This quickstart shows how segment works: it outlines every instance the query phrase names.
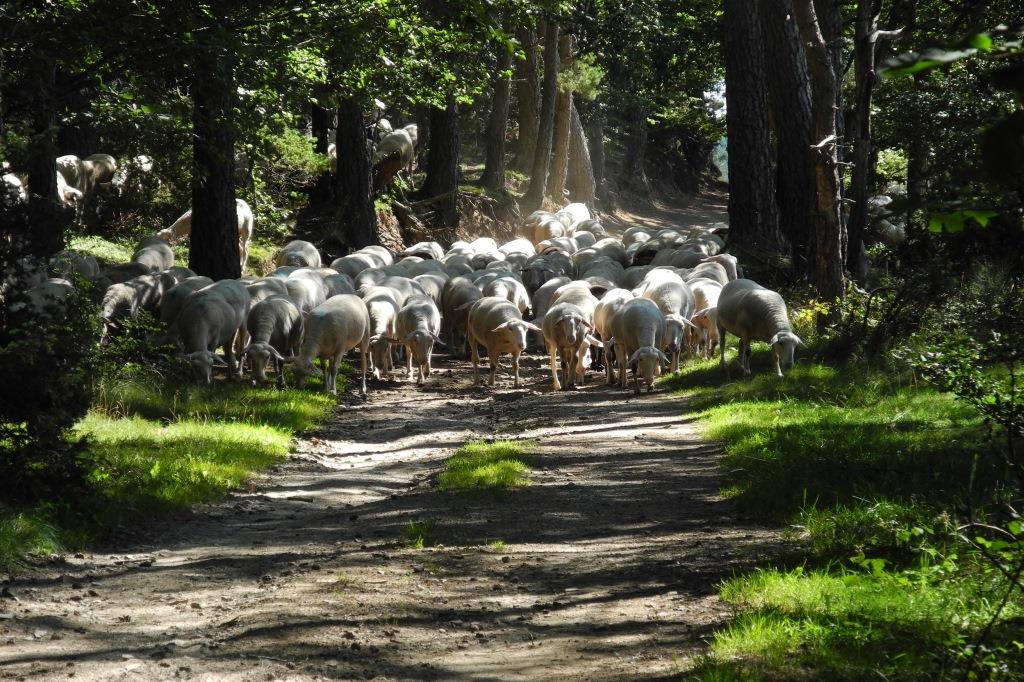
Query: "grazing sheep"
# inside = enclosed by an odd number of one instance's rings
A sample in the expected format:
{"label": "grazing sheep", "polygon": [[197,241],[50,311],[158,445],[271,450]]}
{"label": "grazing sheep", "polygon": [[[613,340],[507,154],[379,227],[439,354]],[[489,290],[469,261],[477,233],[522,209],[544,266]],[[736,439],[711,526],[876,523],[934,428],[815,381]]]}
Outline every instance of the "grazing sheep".
{"label": "grazing sheep", "polygon": [[685,329],[694,326],[690,319],[695,309],[695,300],[693,292],[687,284],[673,281],[663,281],[645,289],[642,297],[653,300],[665,317],[665,345],[662,349],[669,352],[671,357],[671,372],[678,372],[679,358],[684,342]]}
{"label": "grazing sheep", "polygon": [[250,337],[250,342],[243,350],[243,354],[250,357],[254,385],[264,383],[267,379],[265,373],[268,362],[273,359],[277,373],[276,386],[282,389],[287,386],[283,369],[285,358],[297,354],[302,340],[303,328],[303,318],[301,313],[288,297],[280,295],[273,295],[263,300],[252,307],[247,317],[246,327]]}
{"label": "grazing sheep", "polygon": [[391,378],[392,362],[389,339],[395,337],[395,320],[400,309],[397,292],[393,288],[382,286],[371,286],[361,290],[361,296],[369,317],[370,333],[368,351],[371,357],[374,376],[378,379]]}
{"label": "grazing sheep", "polygon": [[285,278],[273,277],[263,277],[245,285],[250,297],[250,305],[254,306],[260,302],[272,296],[279,295],[289,296]]}
{"label": "grazing sheep", "polygon": [[512,358],[514,385],[517,389],[520,385],[519,368],[519,358],[527,343],[527,333],[531,331],[540,332],[540,328],[533,324],[523,320],[517,307],[506,299],[498,297],[483,297],[468,306],[467,333],[472,356],[474,376],[473,381],[475,386],[479,381],[479,346],[483,345],[488,354],[490,371],[489,384],[493,387],[500,354],[510,353]]}
{"label": "grazing sheep", "polygon": [[662,364],[669,360],[662,351],[665,322],[663,313],[652,300],[644,298],[637,298],[626,302],[613,315],[611,325],[616,356],[618,360],[620,375],[620,387],[625,389],[627,367],[633,371],[634,393],[640,394],[640,380],[647,386],[648,394],[653,390],[653,381],[660,373]]}
{"label": "grazing sheep", "polygon": [[706,360],[718,342],[717,326],[712,314],[699,314],[717,306],[722,287],[719,283],[711,280],[701,278],[688,282],[694,294],[696,312],[691,317],[694,327],[687,327],[687,342],[689,346],[695,353],[700,353]]}
{"label": "grazing sheep", "polygon": [[467,335],[467,326],[469,310],[468,305],[482,298],[483,294],[477,285],[465,277],[455,276],[446,283],[442,292],[441,302],[443,335],[453,352],[461,351],[460,355],[465,356]]}
{"label": "grazing sheep", "polygon": [[446,272],[431,272],[419,275],[413,278],[413,281],[417,283],[435,303],[436,305],[441,306],[443,292],[446,284],[450,279]]}
{"label": "grazing sheep", "polygon": [[175,323],[181,311],[185,306],[193,293],[212,284],[213,280],[204,276],[194,276],[183,280],[165,292],[161,300],[159,312],[161,322],[168,327]]}
{"label": "grazing sheep", "polygon": [[174,254],[167,242],[157,237],[150,237],[142,239],[131,257],[131,262],[139,263],[148,267],[152,273],[166,270],[174,265]]}
{"label": "grazing sheep", "polygon": [[[194,293],[174,324],[184,348],[185,357],[189,363],[197,380],[208,385],[212,383],[212,370],[215,365],[227,365],[229,377],[241,376],[241,364],[236,362],[234,345],[240,330],[244,330],[250,300],[243,284],[233,280],[222,280]],[[214,351],[219,347],[223,348],[226,361],[217,356]]]}
{"label": "grazing sheep", "polygon": [[143,263],[131,262],[104,267],[99,277],[113,283],[119,283],[124,282],[141,275],[148,274],[151,272],[151,268]]}
{"label": "grazing sheep", "polygon": [[296,306],[302,312],[307,312],[321,305],[327,298],[327,288],[321,279],[315,276],[309,277],[289,277],[284,282],[288,295]]}
{"label": "grazing sheep", "polygon": [[730,280],[729,273],[725,266],[718,262],[710,262],[704,261],[696,265],[685,278],[688,280],[695,280],[700,278],[709,279],[717,282],[723,286],[734,280]]}
{"label": "grazing sheep", "polygon": [[[236,199],[236,210],[239,247],[240,270],[244,272],[247,262],[249,246],[254,232],[254,217],[250,206],[243,199]],[[170,226],[158,232],[156,236],[171,244],[191,235],[191,222],[192,212],[190,208]],[[316,267],[320,267],[318,262]]]}
{"label": "grazing sheep", "polygon": [[298,355],[284,361],[293,364],[297,386],[303,388],[310,373],[324,375],[314,364],[315,358],[329,358],[329,369],[324,381],[325,390],[333,394],[337,394],[336,379],[343,356],[354,348],[359,348],[361,367],[360,395],[366,395],[367,358],[370,340],[370,321],[366,306],[358,296],[345,294],[331,298],[304,316],[304,338]]}
{"label": "grazing sheep", "polygon": [[275,264],[279,266],[293,266],[297,268],[320,268],[322,264],[321,258],[319,252],[313,244],[307,241],[299,240],[293,240],[284,246],[275,259]]}
{"label": "grazing sheep", "polygon": [[409,381],[413,380],[413,362],[418,369],[417,384],[422,384],[425,376],[429,376],[431,369],[431,358],[434,342],[442,342],[438,336],[441,323],[441,316],[435,303],[430,296],[409,296],[404,306],[397,312],[395,323],[395,338],[391,339],[391,343],[404,346],[406,350],[407,376]]}
{"label": "grazing sheep", "polygon": [[776,375],[783,376],[782,368],[793,366],[795,347],[804,345],[797,335],[792,332],[785,302],[779,294],[747,279],[737,279],[725,285],[719,297],[717,309],[717,327],[720,339],[722,369],[726,366],[725,355],[726,333],[732,333],[740,338],[740,364],[745,376],[750,376],[750,341],[764,341],[771,345]]}
{"label": "grazing sheep", "polygon": [[559,380],[559,359],[566,388],[574,388],[578,375],[582,383],[585,370],[583,359],[588,355],[589,345],[603,347],[603,343],[588,333],[593,327],[592,320],[597,301],[590,293],[585,283],[571,282],[557,291],[552,306],[545,315],[542,326],[546,349],[550,359],[553,390],[561,390],[562,386]]}

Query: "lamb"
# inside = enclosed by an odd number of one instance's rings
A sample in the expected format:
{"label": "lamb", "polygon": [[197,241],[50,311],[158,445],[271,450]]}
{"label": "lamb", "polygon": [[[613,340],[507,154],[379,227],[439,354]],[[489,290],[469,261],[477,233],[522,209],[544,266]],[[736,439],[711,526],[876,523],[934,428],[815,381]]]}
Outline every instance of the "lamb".
{"label": "lamb", "polygon": [[[249,298],[243,284],[234,280],[221,280],[195,293],[181,312],[173,327],[179,334],[184,347],[184,356],[191,366],[194,375],[198,381],[207,385],[212,384],[212,370],[214,365],[227,365],[229,378],[241,375],[241,364],[236,362],[234,344],[240,331],[244,332],[249,306]],[[217,347],[223,348],[226,362],[214,353]]]}
{"label": "lamb", "polygon": [[640,380],[646,385],[648,393],[653,392],[653,381],[660,374],[662,363],[667,363],[668,359],[662,351],[665,322],[664,315],[654,302],[645,298],[637,298],[626,302],[615,312],[611,323],[615,353],[618,360],[620,375],[620,387],[625,389],[627,365],[633,371],[634,394],[640,394]]}
{"label": "lamb", "polygon": [[451,278],[445,285],[441,296],[442,326],[447,343],[453,351],[461,349],[464,356],[469,309],[467,306],[483,297],[481,290],[470,280],[464,277],[459,276]]}
{"label": "lamb", "polygon": [[722,369],[726,367],[725,355],[726,333],[732,333],[740,338],[740,365],[746,377],[751,375],[749,359],[751,341],[765,341],[771,345],[775,371],[779,377],[783,376],[782,368],[793,366],[795,347],[805,345],[791,329],[785,302],[779,294],[747,279],[737,279],[725,285],[719,297],[717,309],[717,328],[720,339]]}
{"label": "lamb", "polygon": [[157,237],[151,237],[141,240],[130,261],[148,266],[151,272],[159,272],[168,269],[174,265],[174,254],[167,242]]}
{"label": "lamb", "polygon": [[247,317],[246,327],[250,337],[250,342],[243,350],[243,356],[248,354],[252,363],[253,385],[266,382],[266,366],[272,358],[277,372],[276,386],[281,389],[287,388],[283,369],[285,358],[297,354],[302,340],[303,328],[303,316],[287,296],[275,295],[261,301],[252,307]]}
{"label": "lamb", "polygon": [[284,246],[275,259],[275,264],[279,266],[293,266],[299,268],[305,267],[312,268],[320,268],[322,264],[321,258],[319,252],[313,244],[307,241],[299,240],[293,240]]}
{"label": "lamb", "polygon": [[413,379],[413,363],[415,362],[418,372],[416,383],[421,386],[425,376],[429,376],[431,369],[430,365],[434,342],[442,342],[437,335],[440,330],[441,316],[435,303],[430,296],[410,296],[403,307],[398,311],[395,321],[395,338],[389,340],[393,343],[406,348],[407,374],[409,382]]}
{"label": "lamb", "polygon": [[353,348],[359,348],[361,367],[360,395],[366,396],[367,356],[369,352],[370,336],[370,321],[366,306],[357,295],[344,294],[333,297],[304,316],[304,338],[298,355],[285,361],[293,363],[296,382],[299,388],[304,387],[307,377],[312,373],[323,375],[313,362],[316,358],[329,358],[329,368],[324,382],[325,390],[333,394],[337,394],[336,379],[343,356]]}
{"label": "lamb", "polygon": [[479,381],[479,346],[484,346],[488,354],[490,371],[489,385],[493,387],[500,354],[510,353],[512,358],[514,385],[517,389],[520,385],[519,368],[519,358],[527,344],[527,333],[531,331],[540,332],[542,328],[523,320],[519,308],[502,297],[483,297],[468,306],[467,332],[471,349],[474,374],[473,381],[475,386]]}
{"label": "lamb", "polygon": [[648,288],[643,293],[643,297],[653,301],[665,317],[665,346],[662,348],[671,354],[671,372],[676,373],[679,367],[679,358],[684,342],[684,333],[687,328],[694,326],[690,319],[694,312],[695,306],[695,300],[693,292],[687,284],[671,281],[664,281]]}
{"label": "lamb", "polygon": [[[249,246],[254,232],[254,217],[250,206],[243,199],[236,199],[236,210],[238,233],[240,270],[244,272],[247,262]],[[182,215],[170,226],[158,232],[156,236],[172,244],[183,238],[191,235],[191,226],[192,210],[190,209]],[[315,267],[319,267],[319,262]]]}

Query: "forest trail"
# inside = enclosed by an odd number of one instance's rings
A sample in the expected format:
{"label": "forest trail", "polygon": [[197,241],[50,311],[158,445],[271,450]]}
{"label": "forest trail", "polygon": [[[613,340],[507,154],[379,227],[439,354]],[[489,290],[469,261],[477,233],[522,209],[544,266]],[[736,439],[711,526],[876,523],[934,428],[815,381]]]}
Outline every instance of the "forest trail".
{"label": "forest trail", "polygon": [[[593,381],[579,391],[552,394],[546,364],[536,353],[523,361],[524,387],[513,389],[506,359],[495,388],[472,387],[469,363],[442,357],[424,389],[405,382],[374,382],[366,403],[348,393],[330,422],[297,442],[297,451],[243,492],[173,519],[125,530],[102,550],[47,565],[11,585],[10,598],[0,599],[0,678],[151,679],[613,680],[675,678],[730,614],[714,593],[720,580],[776,555],[779,531],[740,517],[721,496],[717,446],[701,441],[682,401],[664,392],[638,396]],[[522,438],[535,442],[530,485],[500,494],[457,494],[438,491],[433,480],[453,451],[469,439]],[[426,532],[426,548],[409,547],[407,530],[414,521]]]}

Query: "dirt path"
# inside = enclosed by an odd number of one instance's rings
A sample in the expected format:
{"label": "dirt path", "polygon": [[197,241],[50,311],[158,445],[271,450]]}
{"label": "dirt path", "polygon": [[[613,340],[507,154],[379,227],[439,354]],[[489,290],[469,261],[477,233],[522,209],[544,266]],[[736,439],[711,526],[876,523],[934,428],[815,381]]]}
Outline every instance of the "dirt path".
{"label": "dirt path", "polygon": [[[720,496],[716,446],[700,441],[683,402],[663,393],[639,396],[594,384],[575,392],[551,393],[543,362],[535,355],[524,362],[525,387],[517,390],[503,373],[496,388],[471,387],[468,364],[443,358],[425,389],[402,383],[374,385],[367,403],[345,395],[334,420],[297,443],[297,452],[243,493],[168,521],[122,532],[103,553],[72,556],[14,582],[0,601],[0,678],[157,679],[621,680],[671,678],[683,670],[729,613],[713,594],[718,581],[772,555],[778,547],[777,531],[740,518]],[[525,438],[536,442],[531,485],[501,495],[440,493],[432,484],[446,457],[467,440],[492,437]],[[430,528],[426,549],[407,547],[405,530],[414,520]]]}

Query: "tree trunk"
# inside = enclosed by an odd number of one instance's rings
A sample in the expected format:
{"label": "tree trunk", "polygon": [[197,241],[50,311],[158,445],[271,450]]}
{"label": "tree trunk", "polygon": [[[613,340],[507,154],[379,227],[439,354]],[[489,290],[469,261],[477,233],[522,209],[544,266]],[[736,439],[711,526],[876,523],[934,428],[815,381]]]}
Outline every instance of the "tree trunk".
{"label": "tree trunk", "polygon": [[[834,102],[836,135],[839,143],[835,151],[835,157],[838,164],[844,161],[846,134],[845,110],[842,83],[844,82],[845,68],[843,57],[843,0],[814,0],[815,10],[819,26],[829,57],[836,85]],[[840,254],[845,264],[848,243],[846,209],[842,199],[845,190],[841,164],[839,167],[839,182],[838,189],[840,200],[839,208],[840,216]]]}
{"label": "tree trunk", "polygon": [[765,83],[763,42],[755,6],[744,0],[725,0],[725,46],[729,192],[730,245],[739,245],[745,249],[777,253],[783,249],[776,201],[768,122],[767,90]]}
{"label": "tree trunk", "polygon": [[856,98],[851,127],[854,145],[853,156],[854,169],[849,189],[850,198],[853,203],[848,228],[847,267],[851,274],[862,282],[866,279],[868,265],[862,239],[868,224],[869,181],[872,175],[871,106],[874,85],[876,81],[875,64],[875,44],[877,33],[877,18],[873,14],[871,0],[858,0],[855,36],[855,64]]}
{"label": "tree trunk", "polygon": [[38,50],[34,58],[29,61],[32,77],[26,80],[26,86],[33,89],[31,96],[33,133],[30,144],[28,171],[29,199],[28,205],[29,245],[32,254],[46,259],[64,248],[64,234],[67,227],[69,212],[62,209],[57,197],[56,166],[55,162],[57,154],[55,134],[56,129],[55,66],[52,57]]}
{"label": "tree trunk", "polygon": [[234,179],[235,173],[234,141],[235,133],[233,113],[235,88],[233,51],[228,47],[230,39],[223,34],[207,37],[208,42],[197,45],[194,51],[193,76],[193,139],[192,224],[189,252],[189,265],[196,273],[217,280],[241,277],[240,269],[236,203]]}
{"label": "tree trunk", "polygon": [[354,97],[346,97],[339,102],[336,138],[336,148],[338,160],[335,182],[335,193],[338,205],[335,238],[353,249],[380,244],[377,220],[372,193],[372,178],[370,161],[363,124],[362,108]]}
{"label": "tree trunk", "polygon": [[595,186],[596,195],[599,200],[606,203],[610,202],[605,177],[604,123],[604,112],[599,104],[594,104],[590,111],[590,115],[587,122],[587,137]]}
{"label": "tree trunk", "polygon": [[647,111],[644,106],[637,104],[628,109],[627,136],[623,171],[625,187],[642,196],[649,196],[651,191],[649,180],[646,174],[645,167],[648,136]]}
{"label": "tree trunk", "polygon": [[516,37],[525,52],[525,60],[516,60],[515,69],[515,82],[518,113],[518,134],[514,167],[524,171],[532,168],[534,152],[536,148],[539,122],[538,94],[540,87],[539,80],[536,31],[532,27],[522,26],[516,32]]}
{"label": "tree trunk", "polygon": [[497,192],[504,191],[506,177],[506,137],[510,100],[510,79],[507,72],[511,68],[512,54],[504,45],[499,45],[497,61],[493,84],[493,93],[491,109],[487,124],[485,147],[485,166],[480,183],[485,187]]}
{"label": "tree trunk", "polygon": [[[572,92],[559,90],[556,100],[554,130],[553,135],[551,168],[548,182],[547,193],[555,202],[560,204],[564,203],[566,177],[568,170],[568,163],[570,128],[570,109],[572,105]],[[563,34],[559,41],[559,50],[560,72],[571,66],[571,54],[573,40],[571,34]]]}
{"label": "tree trunk", "polygon": [[530,184],[522,202],[528,213],[538,209],[542,203],[547,184],[551,158],[557,91],[559,27],[555,21],[549,19],[545,22],[544,51],[544,75],[542,91],[542,101],[537,140],[533,160]]}
{"label": "tree trunk", "polygon": [[455,228],[459,225],[458,203],[459,157],[458,110],[455,102],[451,100],[444,109],[436,108],[430,112],[430,146],[428,150],[426,177],[421,193],[422,198],[444,197],[433,204],[435,212],[433,218],[434,227]]}
{"label": "tree trunk", "polygon": [[[819,26],[813,0],[794,0],[796,18],[807,52],[808,65],[812,80],[813,139],[815,158],[816,211],[815,218],[816,242],[816,285],[820,299],[831,302],[844,297],[844,261],[842,249],[842,218],[840,209],[839,180],[837,149],[840,142],[836,125],[837,113],[835,109],[837,83],[828,48]],[[833,306],[829,316],[833,318],[839,313]]]}
{"label": "tree trunk", "polygon": [[583,203],[591,208],[595,207],[596,181],[587,138],[575,102],[572,102],[570,108],[570,135],[568,157],[568,169],[567,184],[571,201]]}
{"label": "tree trunk", "polygon": [[[330,125],[333,118],[333,112],[315,103],[311,107],[311,132],[315,142],[315,151],[319,154],[328,155]],[[310,195],[311,203],[318,204],[329,203],[332,199],[332,193],[334,182],[330,170],[321,175],[316,181]]]}
{"label": "tree trunk", "polygon": [[777,142],[776,191],[781,228],[791,247],[794,271],[798,276],[814,277],[813,262],[815,187],[811,132],[812,126],[810,78],[799,32],[792,15],[792,0],[772,0],[761,4],[761,18],[765,36],[768,82]]}

